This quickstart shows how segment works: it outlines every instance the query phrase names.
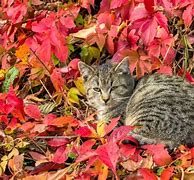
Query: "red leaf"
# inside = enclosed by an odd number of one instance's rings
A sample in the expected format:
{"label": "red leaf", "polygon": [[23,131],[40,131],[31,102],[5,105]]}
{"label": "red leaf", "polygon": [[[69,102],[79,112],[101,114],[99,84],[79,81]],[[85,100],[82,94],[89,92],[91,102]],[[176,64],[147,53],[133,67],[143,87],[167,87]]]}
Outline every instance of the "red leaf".
{"label": "red leaf", "polygon": [[129,144],[124,144],[120,143],[119,148],[120,153],[121,153],[124,157],[129,158],[132,154],[133,156],[136,150],[136,146]]}
{"label": "red leaf", "polygon": [[91,157],[96,156],[96,153],[93,149],[92,151],[92,146],[97,142],[93,139],[92,139],[90,140],[89,140],[85,142],[80,146],[82,147],[78,147],[77,151],[78,151],[79,156],[78,157],[76,160],[76,162],[79,162],[84,161],[91,158]]}
{"label": "red leaf", "polygon": [[74,28],[75,26],[74,22],[74,18],[73,18],[69,16],[65,17],[61,17],[60,20],[60,21],[65,27],[71,29],[69,28]]}
{"label": "red leaf", "polygon": [[114,41],[113,37],[109,36],[108,35],[106,43],[106,47],[107,49],[110,54],[114,54],[114,44],[113,39]]}
{"label": "red leaf", "polygon": [[47,163],[42,163],[39,165],[34,167],[34,168],[30,173],[31,175],[36,174],[40,174],[38,173],[45,172],[51,170],[55,170],[65,168],[65,165],[63,164],[59,164],[52,162],[45,162]]}
{"label": "red leaf", "polygon": [[158,71],[157,72],[161,74],[173,75],[172,74],[172,67],[168,66],[162,65]]}
{"label": "red leaf", "polygon": [[141,33],[141,37],[145,45],[149,45],[153,40],[156,35],[158,25],[155,18],[150,18],[152,19],[147,19],[142,26]]}
{"label": "red leaf", "polygon": [[13,113],[11,114],[20,120],[23,121],[25,120],[24,113],[24,107],[23,100],[17,97],[12,89],[11,88],[7,95],[6,102],[6,103],[11,105],[15,108],[13,108],[11,113]]}
{"label": "red leaf", "polygon": [[36,52],[41,61],[43,61],[43,63],[47,66],[49,65],[51,61],[50,62],[51,56],[51,45],[49,40],[47,38],[46,41],[45,39],[37,50]]}
{"label": "red leaf", "polygon": [[66,139],[64,138],[54,138],[52,139],[47,142],[48,144],[49,145],[53,147],[56,147],[64,145],[70,142]]}
{"label": "red leaf", "polygon": [[124,5],[129,1],[127,0],[112,0],[110,5],[110,9],[113,9],[118,8]]}
{"label": "red leaf", "polygon": [[6,128],[6,129],[10,130],[8,129],[13,130],[17,128],[17,120],[14,116],[11,120],[11,121]]}
{"label": "red leaf", "polygon": [[120,118],[121,117],[119,117],[111,119],[111,123],[105,126],[105,135],[111,132],[117,125]]}
{"label": "red leaf", "polygon": [[194,158],[194,147],[190,149],[191,154],[192,158]]}
{"label": "red leaf", "polygon": [[172,160],[172,159],[167,150],[163,148],[166,147],[162,144],[158,144],[156,145],[147,145],[141,146],[146,149],[147,149],[149,153],[153,156],[153,159],[156,164],[156,165],[161,166],[168,165]]}
{"label": "red leaf", "polygon": [[62,76],[62,73],[56,68],[55,68],[52,73],[50,77],[51,80],[56,91],[61,92],[63,91],[64,83],[65,85],[65,80]]}
{"label": "red leaf", "polygon": [[79,156],[78,157],[76,160],[76,162],[79,162],[84,161],[88,159],[91,159],[92,157],[97,155],[95,151],[91,149],[93,148],[92,147],[96,142],[96,140],[92,139],[90,140],[88,140],[84,142],[81,146],[76,148],[77,147],[75,147]]}
{"label": "red leaf", "polygon": [[30,117],[36,119],[40,119],[41,118],[41,114],[39,109],[37,105],[29,104],[31,105],[27,105],[24,109],[25,113]]}
{"label": "red leaf", "polygon": [[83,126],[85,127],[80,127],[79,129],[75,130],[75,134],[80,135],[82,137],[90,137],[92,135],[92,131],[91,130],[88,126]]}
{"label": "red leaf", "polygon": [[11,19],[13,24],[21,22],[24,16],[26,15],[27,11],[27,6],[25,5],[26,4],[19,1],[16,1],[13,6],[9,7],[6,12],[7,14],[10,18]]}
{"label": "red leaf", "polygon": [[157,21],[161,28],[163,28],[167,31],[165,32],[168,32],[168,20],[166,16],[160,12],[158,12],[153,15],[155,16]]}
{"label": "red leaf", "polygon": [[154,9],[154,0],[144,0],[144,4],[146,9],[149,13],[153,13]]}
{"label": "red leaf", "polygon": [[108,139],[108,142],[112,142],[115,143],[121,140],[122,140],[128,136],[129,132],[133,130],[135,128],[131,126],[120,126],[120,127],[114,130],[111,134]]}
{"label": "red leaf", "polygon": [[108,143],[98,147],[98,150],[97,148],[96,152],[100,160],[106,165],[116,174],[116,164],[118,160],[119,156],[119,149],[116,143],[112,142],[110,142]]}
{"label": "red leaf", "polygon": [[80,162],[84,161],[88,159],[90,159],[98,154],[94,151],[92,150],[88,151],[86,153],[79,155],[79,156],[76,160],[76,162]]}
{"label": "red leaf", "polygon": [[169,167],[166,169],[164,169],[160,177],[161,180],[170,180],[171,176],[173,175],[174,167]]}
{"label": "red leaf", "polygon": [[145,180],[158,180],[157,176],[150,170],[145,168],[141,168],[140,170],[139,168],[139,171],[142,175],[144,179]]}
{"label": "red leaf", "polygon": [[86,153],[87,151],[91,150],[92,146],[96,143],[96,140],[92,139],[90,140],[88,140],[83,143],[79,149],[79,153],[82,154]]}
{"label": "red leaf", "polygon": [[60,163],[64,163],[67,159],[68,158],[67,153],[69,152],[67,152],[65,147],[61,146],[62,147],[59,147],[56,151],[52,160],[54,162],[60,164]]}
{"label": "red leaf", "polygon": [[189,27],[191,25],[192,21],[192,12],[193,10],[194,12],[193,7],[194,6],[190,5],[188,6],[187,7],[185,11],[184,9],[183,16],[182,17],[186,26]]}
{"label": "red leaf", "polygon": [[74,118],[71,116],[61,116],[63,117],[59,117],[54,119],[46,120],[45,118],[44,123],[44,124],[49,125],[57,126],[58,127],[62,127],[68,124],[69,124],[73,127],[78,125],[79,124],[78,120]]}

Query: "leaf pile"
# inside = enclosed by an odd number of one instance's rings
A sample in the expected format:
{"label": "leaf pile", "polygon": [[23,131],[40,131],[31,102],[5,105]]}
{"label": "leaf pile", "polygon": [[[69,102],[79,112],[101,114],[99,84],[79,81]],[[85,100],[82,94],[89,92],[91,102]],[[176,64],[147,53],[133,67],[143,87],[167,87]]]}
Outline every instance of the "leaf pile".
{"label": "leaf pile", "polygon": [[[134,179],[155,180],[159,178],[163,180],[194,179],[194,150],[181,145],[170,154],[163,144],[139,146],[136,140],[128,134],[134,127],[126,126],[117,127],[119,117],[111,120],[110,125],[102,121],[95,122],[95,112],[88,107],[85,98],[85,92],[78,68],[78,62],[83,61],[90,65],[102,63],[107,59],[119,63],[124,57],[129,56],[130,72],[138,78],[150,73],[155,72],[169,74],[175,74],[186,78],[189,82],[194,83],[193,75],[194,13],[194,0],[103,0],[99,1],[89,0],[62,1],[20,0],[12,1],[0,0],[0,58],[1,62],[0,73],[0,178],[29,180],[34,179],[74,179],[78,180],[85,179]],[[128,140],[132,143],[124,143]]]}

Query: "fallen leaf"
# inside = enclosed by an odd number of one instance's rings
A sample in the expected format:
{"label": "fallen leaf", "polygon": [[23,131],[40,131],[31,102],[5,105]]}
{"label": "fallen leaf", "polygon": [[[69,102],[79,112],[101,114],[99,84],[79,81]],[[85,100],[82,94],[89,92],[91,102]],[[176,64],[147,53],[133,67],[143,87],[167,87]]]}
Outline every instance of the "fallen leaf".
{"label": "fallen leaf", "polygon": [[172,160],[172,159],[164,145],[165,144],[158,144],[154,145],[155,144],[151,145],[144,145],[141,147],[147,149],[149,153],[151,153],[152,156],[153,154],[154,163],[155,161],[156,165],[161,166],[168,165]]}
{"label": "fallen leaf", "polygon": [[68,158],[67,153],[68,153],[65,147],[63,146],[62,146],[58,148],[55,153],[52,160],[54,163],[59,163],[57,164],[64,163],[67,159]]}

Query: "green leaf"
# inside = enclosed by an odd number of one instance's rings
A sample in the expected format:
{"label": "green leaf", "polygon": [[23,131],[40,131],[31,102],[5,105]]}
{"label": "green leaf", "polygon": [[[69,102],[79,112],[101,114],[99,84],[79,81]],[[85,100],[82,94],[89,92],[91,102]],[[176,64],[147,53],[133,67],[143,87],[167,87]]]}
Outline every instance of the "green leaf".
{"label": "green leaf", "polygon": [[81,94],[77,88],[74,87],[70,88],[70,89],[67,94],[67,95],[69,102],[78,104],[79,106],[79,99],[78,95],[82,95]]}
{"label": "green leaf", "polygon": [[157,170],[157,174],[156,172],[157,176],[161,176],[162,173],[164,169],[163,167],[159,167]]}
{"label": "green leaf", "polygon": [[81,59],[88,64],[90,64],[93,58],[95,59],[99,59],[100,57],[100,50],[97,48],[93,46],[83,46],[80,54],[81,55]]}
{"label": "green leaf", "polygon": [[13,84],[14,80],[16,79],[19,74],[19,70],[15,67],[13,67],[9,69],[5,76],[5,79],[3,83],[2,90],[4,92],[8,92],[9,89],[11,84]]}
{"label": "green leaf", "polygon": [[89,53],[92,58],[100,59],[98,58],[100,58],[100,52],[98,48],[94,47],[90,46],[92,47],[89,47]]}
{"label": "green leaf", "polygon": [[84,25],[85,22],[82,15],[80,14],[78,14],[77,18],[75,20],[76,26],[80,25]]}
{"label": "green leaf", "polygon": [[70,159],[75,159],[76,158],[76,154],[72,152],[70,152],[69,154],[68,152],[68,157],[72,158]]}
{"label": "green leaf", "polygon": [[53,111],[55,107],[57,107],[56,103],[52,102],[48,102],[48,103],[43,104],[39,106],[39,107],[41,111],[41,113],[46,114],[47,114]]}
{"label": "green leaf", "polygon": [[53,53],[52,55],[52,59],[55,66],[58,65],[60,61],[59,60]]}

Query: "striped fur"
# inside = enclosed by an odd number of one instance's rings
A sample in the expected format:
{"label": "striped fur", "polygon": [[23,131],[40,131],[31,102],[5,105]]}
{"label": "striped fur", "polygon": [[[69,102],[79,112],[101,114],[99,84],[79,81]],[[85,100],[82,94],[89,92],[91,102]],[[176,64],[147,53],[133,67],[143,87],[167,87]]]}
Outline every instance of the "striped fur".
{"label": "striped fur", "polygon": [[[98,111],[98,118],[110,120],[113,117],[122,115],[124,119],[124,123],[127,125],[137,125],[137,127],[132,134],[141,144],[154,143],[163,143],[172,148],[181,144],[185,144],[189,146],[194,146],[194,86],[179,77],[173,76],[155,74],[144,76],[137,84],[134,88],[134,80],[130,75],[128,67],[128,61],[126,58],[118,65],[105,64],[98,67],[90,67],[83,63],[79,64],[80,71],[85,80],[84,83],[87,94],[87,98],[90,105]],[[103,100],[105,96],[106,102]]]}

